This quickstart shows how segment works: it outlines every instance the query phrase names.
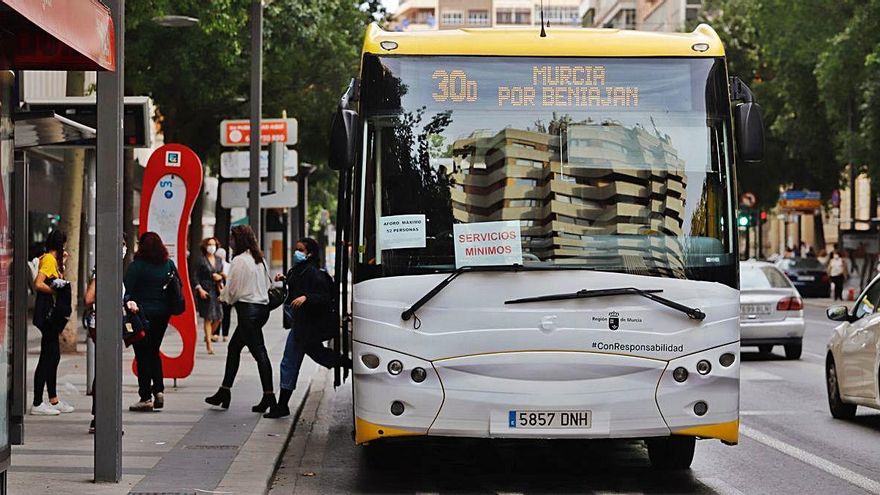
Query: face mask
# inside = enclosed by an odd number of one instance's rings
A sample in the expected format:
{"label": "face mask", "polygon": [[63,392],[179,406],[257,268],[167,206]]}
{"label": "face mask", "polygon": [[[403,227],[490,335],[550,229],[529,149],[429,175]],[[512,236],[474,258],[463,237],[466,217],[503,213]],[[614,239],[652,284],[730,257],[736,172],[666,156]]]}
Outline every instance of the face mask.
{"label": "face mask", "polygon": [[217,248],[215,245],[211,245],[207,246],[206,250],[208,254],[213,254],[216,252]]}
{"label": "face mask", "polygon": [[127,254],[127,248],[128,247],[124,246],[122,248],[122,258],[126,258],[125,257]]}
{"label": "face mask", "polygon": [[295,265],[305,261],[307,259],[307,255],[301,251],[295,251],[293,256]]}

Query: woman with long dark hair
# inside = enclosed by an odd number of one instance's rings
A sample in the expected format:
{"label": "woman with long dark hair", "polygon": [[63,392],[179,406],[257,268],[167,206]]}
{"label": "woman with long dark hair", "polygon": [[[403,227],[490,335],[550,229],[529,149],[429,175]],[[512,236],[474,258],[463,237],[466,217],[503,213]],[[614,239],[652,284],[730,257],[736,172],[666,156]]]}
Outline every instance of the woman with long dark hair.
{"label": "woman with long dark hair", "polygon": [[[62,315],[69,316],[71,311],[71,295],[69,282],[63,277],[65,253],[66,235],[62,230],[54,230],[48,236],[46,242],[46,253],[39,258],[39,268],[34,283],[38,296],[34,310],[34,323],[41,333],[41,341],[39,361],[34,373],[34,394],[31,415],[55,415],[73,412],[74,408],[58,398],[56,389],[57,371],[60,360],[60,352],[59,337],[67,322],[67,318]],[[44,386],[48,394],[49,402],[43,402],[43,392]]]}
{"label": "woman with long dark hair", "polygon": [[174,262],[170,260],[168,252],[159,235],[153,232],[143,233],[138,242],[138,248],[133,261],[126,270],[124,281],[126,292],[126,300],[134,300],[149,323],[145,338],[133,344],[137,365],[139,401],[129,407],[131,411],[144,412],[164,408],[164,383],[160,349],[171,314],[165,290],[170,273],[177,271]]}
{"label": "woman with long dark hair", "polygon": [[268,292],[271,282],[262,252],[259,248],[253,231],[248,225],[240,225],[233,228],[231,232],[230,246],[234,256],[230,268],[226,284],[220,295],[220,300],[235,307],[238,323],[228,344],[226,365],[222,384],[217,393],[205,399],[206,403],[227,409],[231,400],[231,389],[239,367],[241,350],[246,346],[257,363],[263,391],[262,399],[258,404],[252,407],[252,411],[262,413],[276,404],[273,386],[272,370],[264,340],[262,329],[269,317]]}
{"label": "woman with long dark hair", "polygon": [[225,278],[223,271],[223,261],[217,254],[219,243],[215,237],[208,237],[201,242],[200,249],[202,254],[195,268],[194,275],[194,291],[197,295],[196,302],[197,311],[204,321],[204,337],[208,354],[214,354],[212,343],[214,334],[219,328],[223,315],[223,310],[218,298],[221,286]]}
{"label": "woman with long dark hair", "polygon": [[280,368],[281,372],[280,392],[278,402],[264,417],[269,418],[280,418],[290,415],[288,403],[294,391],[304,356],[307,355],[318,364],[328,368],[339,366],[350,367],[350,359],[323,345],[325,335],[337,328],[339,323],[331,306],[334,300],[332,296],[333,286],[331,277],[319,268],[319,245],[313,238],[303,238],[296,243],[294,253],[294,265],[283,278],[280,274],[275,280],[285,279],[287,288],[287,298],[284,304],[290,306],[293,316],[293,326],[288,335]]}

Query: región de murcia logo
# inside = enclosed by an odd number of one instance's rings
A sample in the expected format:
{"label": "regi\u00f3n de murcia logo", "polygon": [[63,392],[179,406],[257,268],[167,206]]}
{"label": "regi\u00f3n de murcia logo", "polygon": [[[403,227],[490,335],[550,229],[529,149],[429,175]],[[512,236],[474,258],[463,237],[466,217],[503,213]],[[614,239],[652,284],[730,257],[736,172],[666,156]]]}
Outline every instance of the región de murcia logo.
{"label": "regi\u00f3n de murcia logo", "polygon": [[613,311],[608,314],[608,325],[610,330],[617,330],[619,327],[619,313]]}

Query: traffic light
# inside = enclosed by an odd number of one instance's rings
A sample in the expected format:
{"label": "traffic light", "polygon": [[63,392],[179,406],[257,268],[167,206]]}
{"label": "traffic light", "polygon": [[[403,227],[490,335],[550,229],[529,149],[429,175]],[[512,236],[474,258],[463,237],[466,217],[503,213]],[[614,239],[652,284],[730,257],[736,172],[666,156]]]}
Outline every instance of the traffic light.
{"label": "traffic light", "polygon": [[760,219],[762,222],[766,222],[768,218],[768,214],[767,211],[761,211],[760,214]]}
{"label": "traffic light", "polygon": [[738,225],[741,227],[748,227],[750,223],[750,215],[747,213],[743,212],[739,214],[738,219]]}

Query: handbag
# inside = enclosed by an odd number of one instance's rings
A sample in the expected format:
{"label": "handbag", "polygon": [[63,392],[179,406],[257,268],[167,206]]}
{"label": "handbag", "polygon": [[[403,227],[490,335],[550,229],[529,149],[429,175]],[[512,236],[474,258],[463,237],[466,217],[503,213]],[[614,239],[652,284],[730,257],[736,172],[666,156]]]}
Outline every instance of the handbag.
{"label": "handbag", "polygon": [[96,314],[95,305],[93,304],[88,306],[84,312],[82,317],[82,321],[83,327],[87,330],[88,336],[92,341],[96,341]]}
{"label": "handbag", "polygon": [[122,337],[126,347],[142,340],[146,337],[146,332],[149,325],[149,322],[141,312],[134,313],[125,308],[125,313],[123,319]]}
{"label": "handbag", "polygon": [[268,298],[269,299],[268,306],[268,310],[271,311],[277,308],[283,304],[287,297],[286,288],[273,286],[274,283],[269,275],[268,270],[264,261],[263,265],[266,276],[269,281]]}
{"label": "handbag", "polygon": [[185,310],[185,303],[182,292],[183,285],[179,274],[175,265],[172,262],[171,269],[167,275],[166,283],[163,287],[170,315],[181,315]]}

